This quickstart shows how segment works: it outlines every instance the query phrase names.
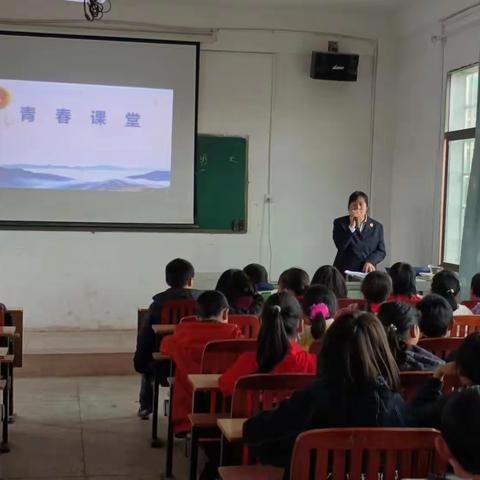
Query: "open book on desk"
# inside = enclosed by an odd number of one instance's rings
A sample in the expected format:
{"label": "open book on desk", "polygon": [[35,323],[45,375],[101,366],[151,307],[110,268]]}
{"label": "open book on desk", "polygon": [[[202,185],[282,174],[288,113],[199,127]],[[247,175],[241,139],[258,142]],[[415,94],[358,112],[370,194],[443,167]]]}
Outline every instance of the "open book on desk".
{"label": "open book on desk", "polygon": [[345,270],[345,272],[344,272],[347,277],[350,277],[355,279],[362,280],[367,276],[367,273],[355,271]]}

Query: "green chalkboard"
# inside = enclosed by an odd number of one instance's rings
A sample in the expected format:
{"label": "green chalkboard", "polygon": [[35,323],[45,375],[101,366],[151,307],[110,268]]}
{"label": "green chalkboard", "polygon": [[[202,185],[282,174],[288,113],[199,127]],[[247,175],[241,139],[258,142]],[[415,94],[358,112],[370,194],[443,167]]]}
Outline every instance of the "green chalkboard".
{"label": "green chalkboard", "polygon": [[248,181],[247,174],[247,157],[248,147],[246,138],[208,135],[199,135],[197,145],[197,157],[195,177],[196,185],[196,212],[197,224],[200,229],[236,232],[246,232],[246,201]]}

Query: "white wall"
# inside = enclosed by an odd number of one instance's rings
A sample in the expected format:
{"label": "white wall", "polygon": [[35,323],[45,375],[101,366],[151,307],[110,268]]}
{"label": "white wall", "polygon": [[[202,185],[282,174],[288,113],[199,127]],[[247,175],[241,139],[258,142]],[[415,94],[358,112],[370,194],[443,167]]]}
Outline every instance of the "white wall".
{"label": "white wall", "polygon": [[395,142],[393,167],[391,231],[391,261],[402,260],[417,265],[439,262],[442,167],[442,121],[445,93],[442,87],[448,71],[477,61],[480,47],[480,27],[478,23],[466,27],[457,25],[447,29],[448,37],[445,42],[432,40],[432,36],[441,34],[441,20],[477,2],[470,0],[424,0],[413,2],[396,16],[398,52],[396,56],[398,77],[395,93],[396,103]]}
{"label": "white wall", "polygon": [[[0,263],[3,273],[0,285],[2,302],[25,307],[27,328],[134,328],[136,306],[147,304],[151,295],[164,288],[163,270],[166,262],[177,255],[190,259],[199,272],[217,272],[253,261],[269,264],[268,217],[263,201],[267,186],[269,152],[271,160],[271,186],[273,198],[271,209],[272,277],[277,276],[284,268],[295,265],[305,267],[311,274],[320,264],[332,262],[335,251],[331,239],[331,223],[334,217],[345,213],[347,196],[354,188],[372,189],[372,213],[389,231],[391,167],[390,157],[393,115],[388,102],[391,97],[392,73],[391,45],[387,39],[388,23],[384,15],[376,13],[310,9],[233,9],[167,5],[157,1],[131,2],[119,0],[114,2],[110,19],[157,22],[163,24],[203,27],[222,27],[216,42],[202,46],[199,131],[205,133],[248,135],[249,150],[248,233],[244,235],[141,233],[37,232],[0,231]],[[361,53],[359,83],[348,85],[313,81],[308,78],[310,51],[326,49],[327,36],[290,32],[240,31],[231,27],[280,28],[323,31],[376,38],[380,41],[376,103],[375,142],[371,153],[373,43],[363,40],[341,39],[342,50]],[[13,7],[11,2],[0,2],[2,18],[79,18],[79,6],[56,0],[40,11],[35,0],[27,0]]]}

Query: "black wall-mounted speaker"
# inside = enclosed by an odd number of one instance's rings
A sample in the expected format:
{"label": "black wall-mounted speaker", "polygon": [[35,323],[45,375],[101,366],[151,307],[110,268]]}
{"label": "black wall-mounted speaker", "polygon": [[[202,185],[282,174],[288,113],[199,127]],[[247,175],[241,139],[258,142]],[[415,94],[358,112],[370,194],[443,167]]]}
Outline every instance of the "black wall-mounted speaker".
{"label": "black wall-mounted speaker", "polygon": [[329,80],[334,81],[348,81],[350,82],[357,81],[359,55],[353,54],[347,54],[324,52],[312,52],[310,77],[313,79]]}

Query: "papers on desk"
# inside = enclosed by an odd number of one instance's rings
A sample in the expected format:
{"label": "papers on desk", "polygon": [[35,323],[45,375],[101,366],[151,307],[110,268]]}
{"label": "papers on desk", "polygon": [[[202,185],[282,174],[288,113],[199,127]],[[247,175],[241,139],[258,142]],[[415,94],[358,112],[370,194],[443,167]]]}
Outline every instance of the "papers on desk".
{"label": "papers on desk", "polygon": [[359,280],[363,280],[367,275],[367,273],[360,272],[347,270],[344,273],[348,276]]}

